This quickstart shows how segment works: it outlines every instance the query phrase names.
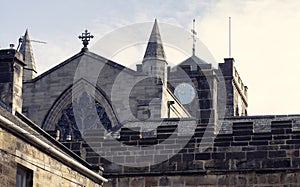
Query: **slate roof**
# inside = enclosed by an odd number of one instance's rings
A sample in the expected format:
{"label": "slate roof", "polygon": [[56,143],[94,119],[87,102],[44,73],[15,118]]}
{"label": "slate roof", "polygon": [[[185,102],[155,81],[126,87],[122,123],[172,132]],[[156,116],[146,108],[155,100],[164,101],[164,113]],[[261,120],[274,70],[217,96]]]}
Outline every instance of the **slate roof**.
{"label": "slate roof", "polygon": [[158,26],[156,18],[154,24],[154,25],[149,39],[144,57],[143,62],[147,60],[154,59],[162,60],[165,61],[165,53],[164,51],[162,42]]}
{"label": "slate roof", "polygon": [[211,64],[208,63],[202,59],[194,55],[190,57],[185,60],[176,66],[185,66],[190,65],[192,69],[193,70],[197,70],[197,67],[200,67],[205,69],[209,68],[209,69],[211,68]]}

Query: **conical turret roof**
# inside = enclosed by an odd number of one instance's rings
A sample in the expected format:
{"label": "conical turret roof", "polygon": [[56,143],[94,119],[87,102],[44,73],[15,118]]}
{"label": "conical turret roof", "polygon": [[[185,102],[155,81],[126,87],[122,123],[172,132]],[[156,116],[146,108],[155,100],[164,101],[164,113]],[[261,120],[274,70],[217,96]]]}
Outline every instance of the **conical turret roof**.
{"label": "conical turret roof", "polygon": [[21,44],[19,52],[23,55],[24,61],[24,62],[26,65],[26,69],[33,70],[35,73],[36,71],[35,61],[34,58],[32,48],[29,35],[27,28],[25,34],[22,39],[22,44]]}
{"label": "conical turret roof", "polygon": [[154,25],[149,39],[144,57],[143,61],[149,60],[152,59],[157,59],[166,61],[165,60],[165,53],[163,48],[163,44],[162,43],[160,34],[159,29],[156,18],[154,24]]}

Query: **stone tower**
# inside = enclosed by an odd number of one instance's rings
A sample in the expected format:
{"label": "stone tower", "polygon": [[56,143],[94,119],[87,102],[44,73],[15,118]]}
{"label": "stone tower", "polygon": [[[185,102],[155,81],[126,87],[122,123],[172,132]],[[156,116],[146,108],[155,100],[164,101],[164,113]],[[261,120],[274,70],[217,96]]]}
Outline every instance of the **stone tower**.
{"label": "stone tower", "polygon": [[0,50],[0,100],[6,105],[10,107],[13,113],[17,111],[21,113],[22,111],[22,86],[23,66],[25,65],[23,61],[23,57],[21,53],[14,49],[3,49],[5,50]]}
{"label": "stone tower", "polygon": [[[187,109],[191,116],[201,120],[199,122],[206,123],[212,123],[216,124],[216,121],[218,117],[217,108],[217,92],[218,78],[211,64],[209,64],[197,56],[193,55],[173,68],[174,69],[170,72],[169,81],[175,88],[174,94],[179,87],[184,84],[189,86],[194,89],[190,92],[194,92],[195,97],[187,103],[183,102],[183,106]],[[185,92],[186,95],[187,90],[181,90],[181,92]],[[189,95],[184,96],[189,98]]]}
{"label": "stone tower", "polygon": [[[226,88],[226,95],[227,99],[226,106],[226,111],[225,116],[246,116],[248,115],[247,111],[248,103],[248,87],[244,85],[244,84],[235,66],[234,65],[234,59],[232,58],[225,58],[223,63],[219,63],[219,68],[222,72],[223,75]],[[219,97],[217,102],[221,103],[223,99]],[[223,89],[225,88],[220,88]]]}
{"label": "stone tower", "polygon": [[27,29],[24,36],[22,39],[22,43],[19,51],[23,56],[25,65],[23,75],[23,81],[31,80],[31,79],[35,78],[37,73],[36,69],[35,62],[34,58],[31,44],[28,32],[28,30]]}

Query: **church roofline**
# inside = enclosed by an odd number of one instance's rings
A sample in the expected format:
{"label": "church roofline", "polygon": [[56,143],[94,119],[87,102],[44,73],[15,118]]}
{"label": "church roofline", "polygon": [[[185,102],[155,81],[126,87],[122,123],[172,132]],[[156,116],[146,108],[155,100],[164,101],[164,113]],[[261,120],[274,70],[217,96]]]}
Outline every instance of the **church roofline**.
{"label": "church roofline", "polygon": [[[184,60],[180,63],[177,65],[183,64],[181,63],[189,62],[187,61],[191,60],[196,63],[199,64],[210,64],[201,58],[195,55],[193,55],[189,57]],[[200,63],[197,63],[198,62]]]}
{"label": "church roofline", "polygon": [[24,83],[30,83],[35,82],[44,77],[59,69],[63,66],[64,66],[70,62],[84,55],[86,55],[92,58],[98,59],[104,61],[106,61],[108,65],[109,65],[120,70],[125,71],[130,74],[137,74],[137,72],[133,70],[115,62],[105,58],[92,52],[88,51],[80,51],[80,52],[67,59],[59,64],[51,68],[33,79],[32,80],[24,81]]}
{"label": "church roofline", "polygon": [[200,67],[203,67],[201,66],[207,67],[205,66],[211,65],[211,64],[205,61],[199,57],[195,55],[193,55],[189,57],[184,60],[175,66],[171,68],[174,69],[178,68],[176,67],[184,66],[188,65],[191,66],[191,70],[197,70],[199,66]]}

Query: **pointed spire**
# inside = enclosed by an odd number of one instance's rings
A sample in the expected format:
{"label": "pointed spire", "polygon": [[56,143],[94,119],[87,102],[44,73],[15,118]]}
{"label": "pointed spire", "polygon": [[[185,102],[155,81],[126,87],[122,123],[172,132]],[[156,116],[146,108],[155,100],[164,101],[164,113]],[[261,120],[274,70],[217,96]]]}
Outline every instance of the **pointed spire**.
{"label": "pointed spire", "polygon": [[32,48],[28,31],[28,29],[27,28],[25,34],[22,39],[22,44],[21,44],[19,52],[23,55],[24,61],[24,62],[26,65],[24,68],[23,77],[23,81],[30,80],[36,77],[36,73],[37,73]]}
{"label": "pointed spire", "polygon": [[154,25],[149,39],[143,61],[150,59],[157,59],[166,61],[165,60],[165,55],[163,47],[159,30],[156,18],[154,24]]}

